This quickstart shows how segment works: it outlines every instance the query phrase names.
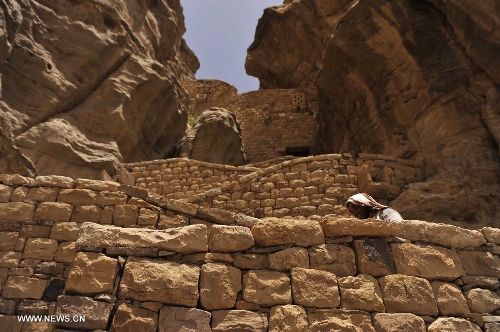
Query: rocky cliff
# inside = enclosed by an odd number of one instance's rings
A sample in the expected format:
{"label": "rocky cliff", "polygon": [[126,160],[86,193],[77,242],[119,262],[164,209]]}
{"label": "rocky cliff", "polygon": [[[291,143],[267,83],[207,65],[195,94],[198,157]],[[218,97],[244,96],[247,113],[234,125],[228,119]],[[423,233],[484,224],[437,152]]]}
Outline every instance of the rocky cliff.
{"label": "rocky cliff", "polygon": [[[349,9],[331,29],[323,29],[320,33],[324,41],[332,36],[320,61],[314,54],[320,54],[324,46],[320,45],[310,52],[312,59],[323,66],[316,82],[319,92],[318,132],[315,145],[315,153],[336,152],[362,152],[388,154],[424,163],[427,181],[409,186],[393,204],[405,217],[459,224],[495,223],[500,214],[499,181],[499,141],[500,124],[499,101],[499,66],[500,38],[499,25],[500,9],[496,1],[484,1],[479,5],[474,1],[360,1]],[[290,63],[287,68],[297,68],[303,62],[300,53],[305,47],[304,38],[292,35],[289,39],[281,40],[280,49],[295,50],[286,59],[270,65],[266,71],[248,70],[261,80],[261,88],[274,87],[288,87],[290,71],[282,71],[281,63]],[[294,7],[317,7],[316,1],[308,0],[288,2],[272,11],[290,19],[278,23],[268,14],[261,18],[260,27],[277,24],[274,31],[281,31],[290,26],[312,26],[321,25],[322,20],[306,11],[295,11]],[[262,60],[256,62],[254,54],[275,54],[264,46],[280,35],[271,31],[266,34],[258,29],[255,42],[249,49],[247,68],[265,67],[268,63]],[[306,34],[317,40],[318,31],[309,30]],[[347,2],[338,6],[338,13],[345,11]],[[271,83],[270,71],[274,76]]]}
{"label": "rocky cliff", "polygon": [[[98,178],[102,169],[113,175],[119,162],[161,158],[173,149],[184,132],[187,122],[185,92],[180,84],[187,79],[192,79],[199,65],[198,60],[181,38],[185,30],[181,5],[178,0],[105,2],[97,1],[0,1],[0,68],[1,86],[0,113],[2,120],[2,145],[13,151],[12,160],[16,160],[16,147],[30,159],[40,174],[57,174],[77,177]],[[12,172],[4,164],[2,171]]]}

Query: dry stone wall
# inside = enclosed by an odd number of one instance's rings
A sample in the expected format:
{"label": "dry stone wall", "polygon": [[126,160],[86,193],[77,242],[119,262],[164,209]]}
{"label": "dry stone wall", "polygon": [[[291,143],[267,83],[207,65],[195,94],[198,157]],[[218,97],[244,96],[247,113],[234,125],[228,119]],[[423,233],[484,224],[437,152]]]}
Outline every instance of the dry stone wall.
{"label": "dry stone wall", "polygon": [[184,82],[183,85],[190,97],[189,105],[191,114],[200,114],[205,110],[211,107],[222,107],[221,105],[226,104],[229,99],[237,94],[237,89],[233,86],[225,82],[218,80],[193,80]]}
{"label": "dry stone wall", "polygon": [[[313,218],[270,218],[258,219],[228,211],[165,198],[142,189],[109,182],[42,176],[34,179],[13,175],[0,175],[0,252],[0,325],[8,331],[98,330],[119,331],[134,329],[140,331],[325,331],[497,331],[500,327],[499,321],[500,235],[500,229],[465,230],[454,226],[413,220],[396,223],[333,217]],[[39,315],[43,317],[69,317],[64,321],[21,323],[18,315]]]}
{"label": "dry stone wall", "polygon": [[391,156],[368,154],[351,155],[347,154],[334,154],[297,158],[279,159],[262,164],[257,164],[238,167],[212,164],[186,159],[170,159],[128,164],[124,165],[135,178],[135,185],[168,198],[185,199],[207,206],[254,215],[271,217],[341,214],[346,212],[342,206],[349,196],[360,191],[367,192],[380,201],[386,203],[397,197],[407,184],[423,181],[425,176],[420,166]]}

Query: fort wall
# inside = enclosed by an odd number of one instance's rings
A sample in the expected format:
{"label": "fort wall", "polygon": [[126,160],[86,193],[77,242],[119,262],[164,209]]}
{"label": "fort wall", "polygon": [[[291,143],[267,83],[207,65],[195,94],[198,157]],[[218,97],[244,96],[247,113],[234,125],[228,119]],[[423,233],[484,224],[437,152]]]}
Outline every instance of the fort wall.
{"label": "fort wall", "polygon": [[[13,331],[69,329],[119,331],[133,328],[142,331],[162,331],[187,328],[198,331],[230,331],[242,326],[249,331],[283,331],[284,327],[297,331],[322,331],[329,330],[370,331],[403,330],[404,326],[412,331],[493,331],[499,327],[495,315],[500,299],[496,293],[500,286],[500,229],[486,228],[479,231],[421,221],[387,222],[334,217],[257,219],[241,214],[165,198],[142,189],[108,182],[73,179],[57,176],[41,176],[34,179],[13,175],[0,175],[0,324],[5,330]],[[50,318],[63,317],[60,321],[29,323],[19,321],[18,315],[39,315]]]}

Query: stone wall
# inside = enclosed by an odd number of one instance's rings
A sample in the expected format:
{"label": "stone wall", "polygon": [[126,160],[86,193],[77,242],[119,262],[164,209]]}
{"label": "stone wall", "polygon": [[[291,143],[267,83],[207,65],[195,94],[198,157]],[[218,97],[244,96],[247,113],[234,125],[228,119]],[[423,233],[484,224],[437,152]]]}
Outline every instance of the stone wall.
{"label": "stone wall", "polygon": [[[164,198],[135,187],[121,186],[117,183],[55,177],[26,178],[14,175],[0,175],[1,252],[0,263],[0,325],[7,331],[51,331],[57,328],[68,329],[121,331],[131,329],[142,331],[296,331],[497,331],[500,327],[498,320],[500,276],[500,229],[486,228],[478,231],[420,221],[406,221],[398,223],[331,217],[309,219],[301,218],[254,218],[232,212]],[[45,315],[54,322],[20,323],[17,315]]]}
{"label": "stone wall", "polygon": [[190,97],[190,112],[193,114],[200,114],[208,108],[216,106],[221,107],[232,97],[237,95],[237,90],[234,86],[222,81],[213,79],[215,80],[205,80],[187,81],[182,84]]}
{"label": "stone wall", "polygon": [[389,202],[398,196],[407,184],[426,180],[423,171],[418,165],[395,157],[369,154],[361,154],[354,156],[347,154],[334,154],[288,159],[278,159],[273,162],[238,167],[212,164],[186,159],[170,159],[128,164],[124,165],[135,178],[135,185],[168,198],[185,199],[207,206],[242,212],[252,215],[256,212],[261,216],[271,216],[280,217],[288,215],[299,215],[306,216],[315,215],[342,214],[346,212],[342,206],[349,196],[360,191],[369,193],[379,201],[385,203]]}

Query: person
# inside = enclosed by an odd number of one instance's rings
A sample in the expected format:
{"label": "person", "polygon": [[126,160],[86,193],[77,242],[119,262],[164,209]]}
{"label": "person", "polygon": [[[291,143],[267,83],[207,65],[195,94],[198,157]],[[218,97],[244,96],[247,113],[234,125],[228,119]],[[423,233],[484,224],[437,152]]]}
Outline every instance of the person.
{"label": "person", "polygon": [[349,212],[356,217],[362,219],[372,218],[380,220],[389,221],[402,221],[403,219],[399,213],[395,210],[385,205],[379,203],[369,195],[365,193],[360,193],[349,197],[346,203],[346,206]]}

